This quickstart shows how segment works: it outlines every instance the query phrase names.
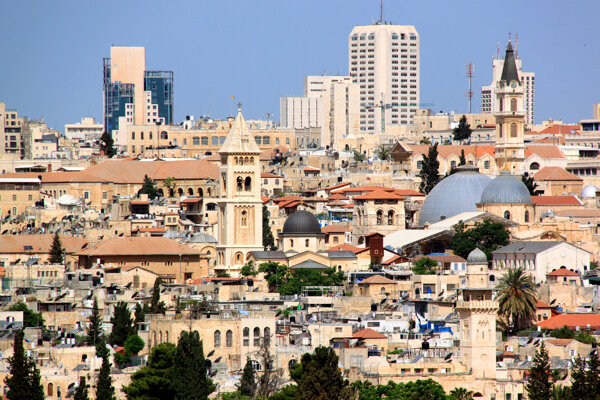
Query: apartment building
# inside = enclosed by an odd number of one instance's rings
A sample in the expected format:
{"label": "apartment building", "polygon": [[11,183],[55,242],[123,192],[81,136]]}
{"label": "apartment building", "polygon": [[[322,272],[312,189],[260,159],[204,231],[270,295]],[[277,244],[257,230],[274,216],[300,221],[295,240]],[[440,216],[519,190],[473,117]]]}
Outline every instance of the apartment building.
{"label": "apartment building", "polygon": [[353,82],[359,84],[360,114],[360,130],[372,134],[385,132],[385,125],[392,124],[410,124],[414,114],[419,107],[420,97],[420,71],[419,36],[414,26],[385,24],[379,23],[374,25],[356,26],[349,35],[349,74]]}
{"label": "apartment building", "polygon": [[5,158],[20,159],[26,158],[29,146],[29,131],[27,127],[27,120],[25,117],[19,116],[17,110],[11,109],[7,109],[5,102],[0,102],[0,137],[4,139],[2,144],[0,142],[0,150]]}

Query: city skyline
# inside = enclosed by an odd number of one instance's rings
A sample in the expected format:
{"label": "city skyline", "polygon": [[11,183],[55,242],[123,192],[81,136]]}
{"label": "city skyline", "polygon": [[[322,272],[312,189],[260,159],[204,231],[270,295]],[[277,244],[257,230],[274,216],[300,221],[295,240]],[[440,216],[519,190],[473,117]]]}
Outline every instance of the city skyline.
{"label": "city skyline", "polygon": [[[102,58],[110,56],[110,45],[146,46],[148,69],[165,69],[174,71],[175,121],[179,122],[188,114],[222,118],[235,113],[237,103],[242,101],[246,118],[261,118],[267,112],[279,119],[279,97],[301,94],[304,75],[348,75],[348,36],[355,25],[366,25],[379,19],[379,1],[372,0],[288,3],[265,1],[250,4],[239,2],[201,3],[177,7],[165,2],[145,2],[146,8],[113,2],[85,4],[47,3],[6,4],[5,15],[27,15],[28,25],[18,18],[9,18],[0,28],[3,37],[13,39],[6,42],[0,69],[4,77],[0,83],[0,100],[33,120],[43,115],[49,126],[62,131],[65,125],[88,115],[102,121]],[[389,1],[384,4],[384,20],[397,24],[415,26],[421,38],[421,103],[434,103],[433,110],[467,112],[465,64],[472,61],[475,65],[473,112],[480,110],[479,86],[490,84],[492,73],[492,59],[499,41],[501,56],[510,32],[519,34],[519,51],[525,70],[536,73],[536,122],[551,118],[574,122],[591,117],[593,103],[599,102],[600,80],[595,72],[600,60],[600,44],[592,39],[599,36],[600,27],[593,25],[593,17],[600,7],[592,1],[582,1],[565,8],[558,1],[525,3],[512,1],[495,4],[473,4],[464,0],[448,4],[438,1],[408,5]],[[568,26],[561,21],[577,21]],[[159,16],[164,23],[154,22]]]}

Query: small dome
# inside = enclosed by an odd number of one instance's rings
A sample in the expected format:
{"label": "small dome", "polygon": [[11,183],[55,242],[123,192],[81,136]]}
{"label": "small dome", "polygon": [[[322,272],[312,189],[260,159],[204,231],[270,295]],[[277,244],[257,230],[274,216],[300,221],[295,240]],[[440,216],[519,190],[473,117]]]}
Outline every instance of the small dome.
{"label": "small dome", "polygon": [[65,194],[61,196],[60,196],[58,200],[57,201],[58,204],[64,206],[72,206],[77,205],[81,202],[80,201],[79,199],[69,194]]}
{"label": "small dome", "polygon": [[302,210],[298,210],[288,217],[285,222],[282,230],[282,234],[290,235],[301,234],[320,234],[322,233],[320,225],[317,219],[314,215],[309,212]]}
{"label": "small dome", "polygon": [[213,236],[205,233],[198,233],[196,234],[190,238],[189,243],[218,243],[217,239]]}
{"label": "small dome", "polygon": [[457,168],[455,173],[445,178],[437,184],[427,196],[422,207],[419,218],[419,225],[423,226],[427,223],[432,224],[459,214],[465,212],[470,212],[477,211],[476,203],[480,200],[482,192],[491,179],[487,176],[479,173],[477,168],[469,166],[462,166]]}
{"label": "small dome", "polygon": [[486,264],[487,266],[488,260],[486,254],[481,250],[479,248],[475,248],[474,250],[470,252],[467,258],[467,263],[472,264]]}
{"label": "small dome", "polygon": [[580,194],[581,198],[592,198],[596,197],[596,192],[600,190],[597,186],[591,184],[584,186]]}
{"label": "small dome", "polygon": [[480,203],[485,204],[531,204],[531,196],[527,187],[519,178],[511,175],[509,171],[502,171],[500,175],[491,181],[485,188],[481,196]]}

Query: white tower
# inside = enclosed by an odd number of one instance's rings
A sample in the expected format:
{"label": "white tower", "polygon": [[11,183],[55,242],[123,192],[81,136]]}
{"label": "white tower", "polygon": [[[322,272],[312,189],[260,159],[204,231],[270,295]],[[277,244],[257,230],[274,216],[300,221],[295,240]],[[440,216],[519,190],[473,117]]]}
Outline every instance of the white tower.
{"label": "white tower", "polygon": [[220,188],[221,196],[218,202],[219,210],[219,242],[217,248],[217,259],[215,270],[225,271],[233,275],[237,275],[242,265],[247,261],[248,255],[251,251],[262,251],[262,208],[260,180],[260,156],[261,152],[249,131],[240,108],[238,114],[223,145],[219,151],[221,159],[220,176]]}

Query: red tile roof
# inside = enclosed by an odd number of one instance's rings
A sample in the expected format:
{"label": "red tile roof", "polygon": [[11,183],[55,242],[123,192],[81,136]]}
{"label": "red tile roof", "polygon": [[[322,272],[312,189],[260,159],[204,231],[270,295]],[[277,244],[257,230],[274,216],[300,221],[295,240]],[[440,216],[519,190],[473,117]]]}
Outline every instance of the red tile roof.
{"label": "red tile roof", "polygon": [[302,200],[305,198],[295,195],[289,195],[287,196],[283,196],[278,198],[274,198],[273,201],[276,203],[282,202],[286,202],[292,200]]}
{"label": "red tile roof", "polygon": [[532,202],[536,205],[556,205],[577,206],[581,206],[584,204],[575,196],[570,195],[566,196],[532,196],[531,198]]}
{"label": "red tile roof", "polygon": [[350,232],[352,231],[352,227],[348,225],[344,224],[331,224],[323,227],[322,230],[323,233],[341,233]]}
{"label": "red tile roof", "polygon": [[283,178],[282,176],[270,173],[261,173],[261,178]]}
{"label": "red tile roof", "polygon": [[551,308],[554,307],[546,303],[539,300],[537,300],[536,307],[537,309],[544,308]]}
{"label": "red tile roof", "polygon": [[543,168],[534,174],[533,178],[537,181],[582,181],[581,178],[571,173],[560,167],[552,167],[548,166]]}
{"label": "red tile roof", "polygon": [[343,182],[332,186],[326,187],[325,190],[333,190],[341,188],[347,186],[351,185],[351,183],[349,182]]}
{"label": "red tile roof", "polygon": [[304,169],[304,171],[309,171],[313,172],[320,171],[320,168],[318,168],[310,166],[305,166]]}
{"label": "red tile roof", "polygon": [[566,346],[570,344],[575,339],[547,339],[543,342],[558,346]]}
{"label": "red tile roof", "polygon": [[180,244],[175,240],[162,237],[117,237],[102,241],[95,249],[87,249],[79,252],[78,255],[96,257],[120,255],[133,255],[141,257],[148,255],[200,255],[199,251],[189,246]]}
{"label": "red tile roof", "polygon": [[348,244],[340,244],[342,245],[337,245],[333,247],[326,249],[326,251],[351,251],[356,254],[357,254],[369,249],[356,247]]}
{"label": "red tile roof", "polygon": [[398,195],[394,193],[387,192],[382,190],[376,190],[371,192],[354,197],[354,200],[404,200],[404,197]]}
{"label": "red tile roof", "polygon": [[348,199],[348,197],[340,193],[337,193],[332,195],[327,199],[332,200],[344,200]]}
{"label": "red tile roof", "polygon": [[203,199],[201,198],[188,198],[181,201],[180,200],[180,204],[192,204],[202,202]]}
{"label": "red tile roof", "polygon": [[367,328],[353,333],[353,337],[355,338],[368,339],[387,339],[387,337],[381,333],[377,332],[370,328]]}
{"label": "red tile roof", "polygon": [[149,203],[149,201],[141,200],[133,200],[129,202],[131,203],[129,204],[134,205],[148,205]]}
{"label": "red tile roof", "polygon": [[378,275],[374,275],[370,277],[359,282],[359,284],[395,284],[396,282],[392,280],[382,276]]}
{"label": "red tile roof", "polygon": [[270,198],[265,196],[261,196],[261,201],[262,199],[263,204],[267,203],[273,199]]}
{"label": "red tile roof", "polygon": [[555,135],[559,134],[562,135],[578,133],[576,132],[582,129],[580,125],[568,125],[558,124],[554,124],[538,132],[541,134],[550,134]]}
{"label": "red tile roof", "polygon": [[566,326],[571,329],[578,327],[586,329],[589,324],[590,329],[600,329],[600,314],[584,313],[571,313],[569,314],[561,314],[540,322],[536,324],[543,329],[558,329],[564,326]]}
{"label": "red tile roof", "polygon": [[547,276],[577,276],[578,278],[579,274],[578,273],[567,269],[568,268],[562,267],[561,268],[553,270],[553,271],[547,274]]}
{"label": "red tile roof", "polygon": [[547,159],[560,159],[565,158],[564,153],[557,146],[549,145],[531,145],[525,147],[525,157],[529,157],[534,154],[535,154],[542,158]]}
{"label": "red tile roof", "polygon": [[[494,146],[486,145],[439,145],[437,148],[439,156],[446,159],[452,155],[460,156],[462,150],[464,150],[465,156],[470,154],[475,156],[478,159],[487,154],[494,156],[495,154],[495,150]],[[428,153],[430,145],[411,145],[410,148],[413,151],[413,155],[421,154],[424,155]]]}

